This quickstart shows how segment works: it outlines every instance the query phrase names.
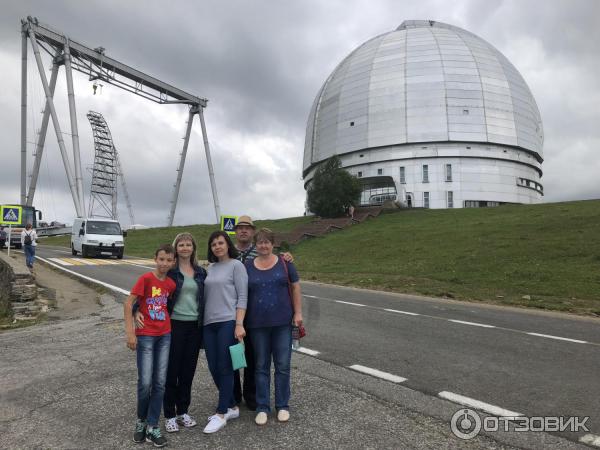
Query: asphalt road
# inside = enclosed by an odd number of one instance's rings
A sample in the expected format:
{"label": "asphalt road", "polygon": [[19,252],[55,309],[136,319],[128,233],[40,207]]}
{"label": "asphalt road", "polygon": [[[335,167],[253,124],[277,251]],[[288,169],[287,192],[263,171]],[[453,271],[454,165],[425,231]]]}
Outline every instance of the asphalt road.
{"label": "asphalt road", "polygon": [[[573,433],[565,431],[556,433],[574,442],[589,434],[600,436],[600,328],[600,320],[548,313],[490,306],[329,286],[303,282],[304,312],[308,335],[302,342],[303,347],[318,353],[314,357],[341,367],[359,366],[384,372],[375,376],[396,376],[403,386],[433,396],[447,398],[457,402],[479,401],[478,409],[501,415],[589,417],[585,424],[590,430]],[[107,265],[77,265],[78,258],[63,268],[103,281],[127,291],[139,276],[152,266],[148,263],[133,259]],[[38,255],[62,266],[71,253],[65,249],[38,247]],[[469,399],[456,400],[458,394]]]}

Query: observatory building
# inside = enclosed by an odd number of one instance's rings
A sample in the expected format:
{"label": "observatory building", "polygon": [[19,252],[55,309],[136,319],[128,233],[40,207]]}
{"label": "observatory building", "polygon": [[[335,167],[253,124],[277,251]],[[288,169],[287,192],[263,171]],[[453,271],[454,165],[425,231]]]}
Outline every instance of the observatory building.
{"label": "observatory building", "polygon": [[363,187],[360,202],[361,206],[381,204],[387,200],[396,200],[407,207],[448,208],[496,206],[505,203],[537,203],[542,197],[543,130],[540,114],[535,101],[523,78],[507,58],[486,41],[465,30],[441,22],[416,20],[403,22],[396,30],[373,38],[352,51],[335,69],[318,92],[308,119],[303,164],[305,190],[309,186],[317,165],[333,155],[339,155],[343,167],[361,180]]}

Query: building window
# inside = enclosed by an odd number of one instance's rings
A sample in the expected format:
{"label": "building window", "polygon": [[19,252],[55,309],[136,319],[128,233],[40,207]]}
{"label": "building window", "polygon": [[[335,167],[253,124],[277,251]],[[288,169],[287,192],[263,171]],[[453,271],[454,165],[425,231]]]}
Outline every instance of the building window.
{"label": "building window", "polygon": [[354,121],[351,121],[350,124],[350,126],[354,126],[355,122],[354,124]]}
{"label": "building window", "polygon": [[364,157],[364,154],[360,154],[359,156],[360,158]]}
{"label": "building window", "polygon": [[383,173],[383,168],[382,170],[381,168],[377,170],[377,174],[380,175],[384,174]]}
{"label": "building window", "polygon": [[423,202],[424,208],[429,208],[429,192],[424,192],[423,195]]}
{"label": "building window", "polygon": [[405,168],[406,167],[402,166],[400,168],[400,183],[402,184],[406,184],[405,172]]}
{"label": "building window", "polygon": [[429,182],[428,169],[428,165],[423,165],[422,168],[422,181],[423,183],[427,183]]}
{"label": "building window", "polygon": [[445,176],[446,182],[451,182],[452,180],[452,165],[450,164],[446,164],[445,167]]}
{"label": "building window", "polygon": [[453,191],[447,191],[447,208],[453,208]]}
{"label": "building window", "polygon": [[357,175],[359,178],[362,177],[362,171],[359,171]]}

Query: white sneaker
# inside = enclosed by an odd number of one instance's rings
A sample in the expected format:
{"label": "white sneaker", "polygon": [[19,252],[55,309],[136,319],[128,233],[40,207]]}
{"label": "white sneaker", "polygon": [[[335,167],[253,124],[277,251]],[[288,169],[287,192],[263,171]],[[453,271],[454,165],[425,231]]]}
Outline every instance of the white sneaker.
{"label": "white sneaker", "polygon": [[267,422],[268,418],[267,413],[263,412],[259,412],[256,416],[255,419],[255,423],[260,426],[265,425]]}
{"label": "white sneaker", "polygon": [[[239,408],[236,409],[228,408],[228,411],[223,415],[226,420],[239,418],[240,415]],[[209,416],[208,416],[207,420],[209,421],[215,416],[213,415]]]}
{"label": "white sneaker", "polygon": [[187,428],[193,427],[197,425],[197,423],[194,418],[186,413],[183,414],[178,416],[177,417],[177,423]]}
{"label": "white sneaker", "polygon": [[204,433],[208,434],[217,432],[225,426],[227,422],[227,420],[215,414],[215,415],[211,416],[211,417],[208,423],[205,427],[203,431]]}
{"label": "white sneaker", "polygon": [[278,411],[277,418],[279,422],[287,422],[289,419],[290,415],[288,410],[282,409]]}
{"label": "white sneaker", "polygon": [[240,414],[240,412],[239,408],[235,408],[235,409],[232,408],[228,408],[227,413],[224,414],[224,418],[227,420],[239,418]]}
{"label": "white sneaker", "polygon": [[179,428],[175,417],[164,420],[166,421],[165,422],[165,428],[168,433],[178,432]]}

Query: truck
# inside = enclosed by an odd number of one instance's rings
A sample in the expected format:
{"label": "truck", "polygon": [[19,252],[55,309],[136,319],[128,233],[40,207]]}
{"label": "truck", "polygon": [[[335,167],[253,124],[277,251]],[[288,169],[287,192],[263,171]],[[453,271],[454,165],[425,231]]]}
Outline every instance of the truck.
{"label": "truck", "polygon": [[119,259],[123,259],[124,249],[124,238],[128,233],[122,230],[120,223],[116,220],[95,217],[93,218],[81,218],[79,217],[74,219],[71,234],[71,251],[74,256],[80,253],[84,258],[98,256],[115,256]]}
{"label": "truck", "polygon": [[[38,222],[42,220],[42,215],[41,211],[32,206],[17,204],[8,204],[11,206],[17,206],[22,208],[21,223],[11,225],[11,235],[9,240],[7,240],[7,245],[10,245],[14,248],[20,249],[22,245],[21,242],[21,233],[27,224],[31,223],[34,229],[37,228]],[[8,225],[3,225],[6,231],[8,232]]]}

